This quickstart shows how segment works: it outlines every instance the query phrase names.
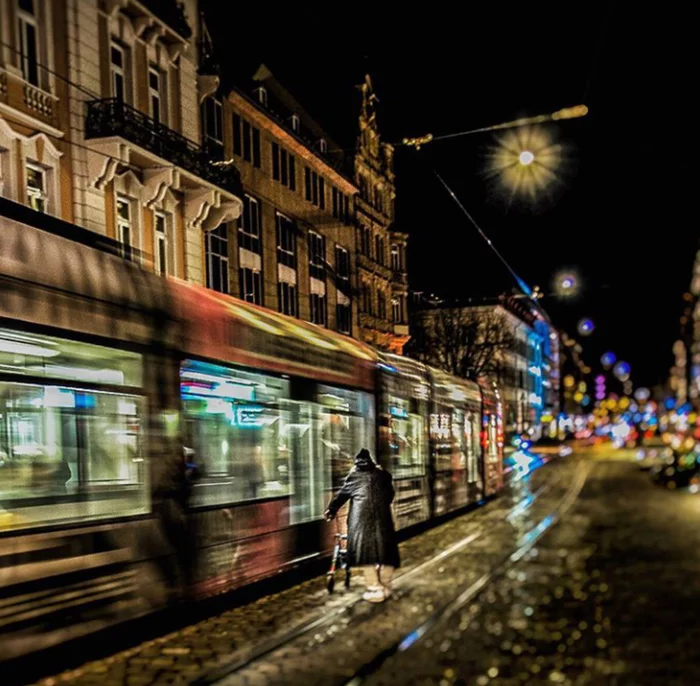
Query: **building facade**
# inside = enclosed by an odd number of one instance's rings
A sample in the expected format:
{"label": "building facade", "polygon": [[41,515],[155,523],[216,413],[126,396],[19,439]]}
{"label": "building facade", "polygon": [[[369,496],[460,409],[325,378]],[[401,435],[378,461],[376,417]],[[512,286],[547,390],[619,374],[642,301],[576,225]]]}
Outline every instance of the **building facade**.
{"label": "building facade", "polygon": [[404,346],[409,339],[407,301],[408,288],[406,260],[407,235],[393,229],[395,211],[395,180],[393,168],[394,147],[382,141],[378,127],[375,104],[377,100],[370,78],[366,77],[362,87],[362,106],[359,121],[359,132],[354,163],[354,173],[359,192],[356,200],[357,254],[359,289],[360,338],[378,348],[401,354]]}
{"label": "building facade", "polygon": [[240,215],[243,205],[238,172],[232,165],[216,165],[215,151],[207,149],[199,109],[212,79],[201,73],[199,61],[200,24],[198,2],[110,0],[20,0],[2,2],[2,65],[0,69],[0,147],[2,196],[119,241],[125,257],[159,273],[204,284],[206,234]]}
{"label": "building facade", "polygon": [[[548,431],[551,424],[555,425],[560,409],[560,365],[558,335],[543,312],[529,303],[513,297],[502,297],[497,304],[462,307],[431,308],[417,313],[416,322],[419,328],[427,332],[427,337],[421,336],[422,344],[430,346],[436,335],[449,339],[446,345],[436,345],[449,360],[431,359],[430,351],[421,351],[418,356],[437,366],[460,367],[465,375],[487,373],[499,384],[504,405],[504,421],[506,433],[511,435],[527,433],[536,439],[542,435],[544,423]],[[458,369],[449,368],[450,373],[460,373]],[[479,369],[474,371],[472,364]]]}
{"label": "building facade", "polygon": [[380,141],[369,77],[363,86],[358,145],[349,155],[343,152],[264,66],[255,73],[251,91],[222,90],[213,47],[196,0],[7,0],[0,5],[2,46],[0,53],[0,193],[5,198],[55,216],[118,242],[124,256],[161,275],[184,279],[364,340],[382,349],[400,352],[408,336],[406,251],[407,235],[394,230],[393,147]]}
{"label": "building facade", "polygon": [[354,224],[354,200],[358,190],[343,163],[338,147],[264,65],[254,74],[252,93],[236,89],[228,93],[223,103],[223,143],[226,154],[240,170],[244,191],[244,209],[235,231],[229,231],[226,240],[224,227],[211,238],[221,242],[227,240],[231,273],[236,275],[228,287],[217,279],[224,269],[215,267],[217,250],[211,251],[208,285],[246,300],[352,336],[358,336],[357,299],[353,296],[357,287]]}

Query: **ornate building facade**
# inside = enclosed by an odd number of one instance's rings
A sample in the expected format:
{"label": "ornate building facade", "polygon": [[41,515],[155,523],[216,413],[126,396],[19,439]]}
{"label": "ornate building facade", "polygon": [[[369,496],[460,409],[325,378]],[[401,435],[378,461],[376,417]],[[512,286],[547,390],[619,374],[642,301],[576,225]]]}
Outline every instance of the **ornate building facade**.
{"label": "ornate building facade", "polygon": [[0,52],[0,192],[4,198],[67,221],[120,242],[123,256],[159,273],[204,284],[206,233],[240,216],[243,204],[238,173],[232,165],[217,165],[217,151],[207,147],[207,130],[202,124],[200,106],[217,77],[203,73],[198,47],[201,35],[198,1],[74,0],[7,0],[0,5],[2,48]]}
{"label": "ornate building facade", "polygon": [[392,351],[400,354],[409,338],[407,304],[408,289],[406,259],[407,235],[393,229],[396,196],[393,163],[394,148],[382,141],[379,133],[375,105],[377,101],[368,75],[362,85],[362,106],[359,121],[359,133],[354,164],[354,174],[359,193],[356,199],[357,250],[360,338],[378,348]]}

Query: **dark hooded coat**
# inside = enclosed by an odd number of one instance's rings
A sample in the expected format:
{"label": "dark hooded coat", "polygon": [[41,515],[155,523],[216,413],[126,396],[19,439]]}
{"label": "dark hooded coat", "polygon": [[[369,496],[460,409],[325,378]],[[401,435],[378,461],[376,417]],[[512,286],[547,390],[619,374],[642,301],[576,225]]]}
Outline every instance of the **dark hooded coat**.
{"label": "dark hooded coat", "polygon": [[391,505],[394,498],[394,491],[391,474],[375,464],[367,450],[363,450],[355,457],[355,465],[346,478],[342,487],[329,504],[328,512],[333,518],[346,502],[350,500],[350,510],[348,518],[348,562],[350,566],[369,566],[378,564],[399,567],[400,561],[398,546],[392,518]]}

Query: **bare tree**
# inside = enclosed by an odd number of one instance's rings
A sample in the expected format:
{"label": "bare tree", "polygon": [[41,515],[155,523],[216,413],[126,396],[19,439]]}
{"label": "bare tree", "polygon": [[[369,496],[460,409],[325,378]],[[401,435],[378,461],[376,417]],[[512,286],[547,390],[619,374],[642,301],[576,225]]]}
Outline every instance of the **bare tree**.
{"label": "bare tree", "polygon": [[448,308],[423,313],[418,316],[410,345],[410,355],[421,361],[460,377],[473,380],[487,376],[498,380],[502,379],[506,365],[506,353],[511,350],[515,342],[514,333],[508,326],[504,318],[492,310],[482,309]]}

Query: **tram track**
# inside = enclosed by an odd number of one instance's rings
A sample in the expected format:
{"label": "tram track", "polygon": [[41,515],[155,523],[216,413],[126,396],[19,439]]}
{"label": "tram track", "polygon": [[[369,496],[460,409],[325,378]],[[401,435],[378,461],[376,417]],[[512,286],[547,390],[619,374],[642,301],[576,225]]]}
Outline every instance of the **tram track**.
{"label": "tram track", "polygon": [[517,547],[507,553],[499,563],[446,603],[433,612],[430,616],[389,646],[381,651],[375,658],[361,667],[343,686],[361,686],[367,678],[378,672],[389,659],[398,654],[410,649],[432,632],[442,626],[468,603],[476,599],[491,583],[524,558],[527,554],[547,532],[572,507],[585,483],[590,467],[588,463],[580,463],[575,479],[565,494],[549,514],[544,517],[522,537]]}
{"label": "tram track", "polygon": [[[279,635],[273,636],[242,654],[237,658],[218,668],[212,670],[190,682],[190,686],[211,686],[233,677],[239,672],[253,665],[268,656],[288,646],[304,636],[334,623],[352,607],[362,602],[360,595],[356,593],[347,597],[331,610],[308,620]],[[428,569],[451,557],[488,533],[482,524],[479,530],[470,533],[443,551],[427,560],[397,575],[394,580],[394,587],[399,589]],[[550,479],[535,491],[516,502],[504,519],[510,522],[517,517],[522,515],[533,506],[535,502],[561,482],[563,475],[559,474]],[[388,654],[382,663],[390,657]]]}

